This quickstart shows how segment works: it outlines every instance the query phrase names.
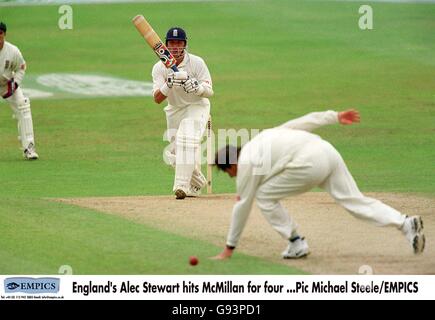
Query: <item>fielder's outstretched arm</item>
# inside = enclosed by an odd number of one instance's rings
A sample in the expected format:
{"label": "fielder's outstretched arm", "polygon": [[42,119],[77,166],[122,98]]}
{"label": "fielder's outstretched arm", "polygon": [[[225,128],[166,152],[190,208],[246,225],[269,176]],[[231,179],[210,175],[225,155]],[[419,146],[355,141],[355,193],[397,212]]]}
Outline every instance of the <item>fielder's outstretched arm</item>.
{"label": "fielder's outstretched arm", "polygon": [[316,112],[310,113],[302,117],[288,121],[279,127],[292,129],[308,131],[310,132],[322,126],[339,123],[347,125],[356,122],[360,122],[360,116],[357,110],[350,109],[345,111],[339,112],[334,111],[330,110],[325,112]]}
{"label": "fielder's outstretched arm", "polygon": [[233,251],[237,245],[246,224],[248,218],[250,214],[257,189],[262,177],[263,176],[252,174],[253,169],[251,163],[244,163],[243,165],[239,164],[238,166],[237,181],[237,188],[238,200],[233,208],[230,228],[228,233],[226,245],[223,251],[218,255],[211,259],[220,260],[231,258]]}

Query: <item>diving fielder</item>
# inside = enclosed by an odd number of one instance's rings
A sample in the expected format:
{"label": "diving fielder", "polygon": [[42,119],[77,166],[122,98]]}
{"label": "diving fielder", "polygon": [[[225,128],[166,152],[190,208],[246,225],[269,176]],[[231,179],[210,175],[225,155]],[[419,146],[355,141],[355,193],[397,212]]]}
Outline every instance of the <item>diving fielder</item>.
{"label": "diving fielder", "polygon": [[187,45],[187,37],[183,28],[175,27],[168,30],[166,37],[166,45],[176,60],[176,64],[179,71],[174,73],[171,69],[167,69],[160,61],[155,64],[152,71],[153,83],[153,94],[155,102],[159,104],[167,98],[168,104],[164,109],[167,121],[167,139],[171,144],[164,150],[165,161],[175,168],[175,176],[173,189],[177,199],[183,199],[187,196],[197,196],[202,188],[206,186],[207,180],[201,172],[200,153],[201,140],[205,132],[206,125],[210,114],[210,102],[208,98],[213,95],[212,82],[209,71],[203,59],[186,51]]}
{"label": "diving fielder", "polygon": [[214,259],[225,259],[230,257],[238,243],[255,199],[264,216],[272,226],[288,243],[287,249],[282,253],[283,258],[298,258],[306,256],[309,252],[307,241],[298,234],[296,224],[279,202],[282,198],[306,192],[317,186],[327,191],[336,201],[355,217],[372,222],[379,226],[392,226],[403,232],[416,254],[424,250],[425,241],[422,219],[418,216],[408,217],[378,200],[364,196],[360,191],[337,150],[328,142],[309,132],[321,126],[338,123],[345,124],[359,122],[360,118],[358,111],[349,110],[341,112],[332,111],[311,113],[303,117],[288,122],[276,128],[264,130],[241,148],[229,146],[218,151],[215,162],[218,168],[226,172],[232,177],[237,176],[237,191],[239,199],[233,209],[232,219],[225,249]]}
{"label": "diving fielder", "polygon": [[20,50],[15,46],[5,40],[7,28],[3,22],[0,22],[0,94],[9,104],[13,111],[14,115],[18,123],[18,132],[24,154],[24,158],[28,160],[34,160],[38,159],[38,155],[35,150],[35,145],[33,129],[33,125],[29,98],[24,96],[20,86],[25,74],[26,64]]}

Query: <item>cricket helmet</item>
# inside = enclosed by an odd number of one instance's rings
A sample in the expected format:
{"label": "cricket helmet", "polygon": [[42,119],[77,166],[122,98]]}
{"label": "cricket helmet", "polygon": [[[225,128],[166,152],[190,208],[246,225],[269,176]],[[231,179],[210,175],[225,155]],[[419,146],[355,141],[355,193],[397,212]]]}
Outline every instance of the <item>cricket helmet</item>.
{"label": "cricket helmet", "polygon": [[186,46],[187,44],[187,37],[186,33],[182,28],[178,27],[173,27],[169,29],[166,35],[166,46],[169,40],[178,40],[185,41]]}

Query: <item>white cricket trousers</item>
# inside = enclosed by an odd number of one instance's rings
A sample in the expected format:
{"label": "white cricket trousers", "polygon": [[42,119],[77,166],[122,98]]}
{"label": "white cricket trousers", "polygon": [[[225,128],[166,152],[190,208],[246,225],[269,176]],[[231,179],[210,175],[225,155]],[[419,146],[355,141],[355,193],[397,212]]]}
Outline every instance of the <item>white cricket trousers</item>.
{"label": "white cricket trousers", "polygon": [[176,108],[169,106],[164,109],[166,114],[167,124],[167,139],[170,143],[174,143],[177,131],[180,125],[180,122],[184,119],[189,119],[198,120],[201,124],[201,129],[202,134],[204,134],[206,126],[210,113],[210,105],[191,105],[184,108]]}
{"label": "white cricket trousers", "polygon": [[284,170],[264,182],[259,188],[256,194],[257,205],[261,210],[266,219],[281,236],[288,240],[295,235],[297,226],[286,210],[279,201],[288,196],[300,194],[308,191],[317,186],[328,192],[336,202],[342,206],[356,218],[366,220],[380,226],[394,226],[400,229],[405,220],[406,216],[378,200],[364,196],[360,191],[341,156],[333,146],[324,140],[318,140],[310,143],[301,150],[292,161],[288,163]]}
{"label": "white cricket trousers", "polygon": [[[171,165],[175,168],[176,164],[176,140],[178,129],[182,120],[187,119],[194,120],[199,126],[199,133],[200,137],[203,137],[210,114],[210,105],[198,104],[194,104],[183,108],[174,108],[169,106],[164,109],[166,114],[167,122],[167,130],[166,137],[170,144],[165,148],[164,157],[165,162]],[[195,158],[195,164],[190,165],[178,166],[176,170],[176,174],[174,178],[174,184],[173,188],[174,190],[179,186],[189,184],[192,175],[195,176],[201,175],[201,150],[200,145],[196,149],[195,155],[187,155],[188,158]]]}

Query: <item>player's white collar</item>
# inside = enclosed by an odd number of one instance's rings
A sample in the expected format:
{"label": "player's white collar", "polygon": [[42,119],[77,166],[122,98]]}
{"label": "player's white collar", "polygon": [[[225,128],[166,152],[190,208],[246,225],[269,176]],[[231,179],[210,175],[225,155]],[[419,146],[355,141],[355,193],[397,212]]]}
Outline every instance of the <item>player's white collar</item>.
{"label": "player's white collar", "polygon": [[185,50],[184,58],[182,62],[177,66],[180,68],[181,68],[185,67],[188,61],[189,59],[190,61],[190,58],[188,52]]}

